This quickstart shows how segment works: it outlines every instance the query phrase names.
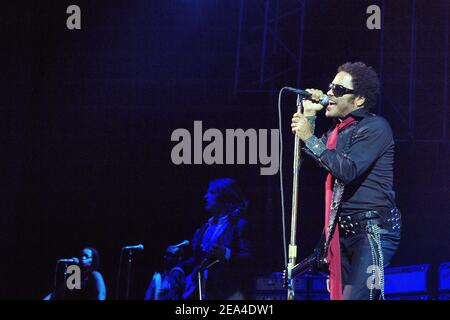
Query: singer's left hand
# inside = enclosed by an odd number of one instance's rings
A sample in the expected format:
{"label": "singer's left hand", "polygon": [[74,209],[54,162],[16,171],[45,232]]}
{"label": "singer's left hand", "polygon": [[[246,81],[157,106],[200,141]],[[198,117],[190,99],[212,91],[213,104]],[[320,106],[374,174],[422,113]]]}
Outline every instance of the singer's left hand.
{"label": "singer's left hand", "polygon": [[291,125],[292,131],[295,134],[303,141],[305,141],[313,135],[312,129],[310,124],[308,120],[300,113],[295,113],[293,116]]}
{"label": "singer's left hand", "polygon": [[315,116],[317,112],[322,110],[324,107],[321,103],[320,105],[321,98],[322,100],[325,95],[321,90],[315,89],[306,89],[307,92],[311,93],[311,98],[303,101],[303,115],[306,116]]}

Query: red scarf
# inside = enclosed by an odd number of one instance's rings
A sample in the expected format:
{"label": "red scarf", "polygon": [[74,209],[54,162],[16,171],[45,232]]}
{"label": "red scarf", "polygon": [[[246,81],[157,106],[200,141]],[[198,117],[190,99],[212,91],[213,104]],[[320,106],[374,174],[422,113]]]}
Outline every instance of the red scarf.
{"label": "red scarf", "polygon": [[[342,282],[340,250],[339,231],[336,226],[327,254],[327,261],[329,261],[330,283],[330,300],[342,300]],[[332,197],[333,193],[333,178],[330,172],[328,173],[325,185],[325,234],[327,234],[328,225],[330,218]],[[337,144],[339,132],[357,120],[353,119],[355,118],[349,117],[337,125],[330,135],[327,141],[327,149],[331,150],[335,150]]]}

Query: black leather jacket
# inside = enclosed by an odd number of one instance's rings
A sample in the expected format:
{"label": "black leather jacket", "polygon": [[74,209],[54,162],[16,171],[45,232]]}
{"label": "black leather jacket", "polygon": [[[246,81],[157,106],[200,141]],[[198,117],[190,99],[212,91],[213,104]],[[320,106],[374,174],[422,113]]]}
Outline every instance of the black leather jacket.
{"label": "black leather jacket", "polygon": [[395,207],[395,193],[393,189],[394,141],[390,125],[384,118],[370,113],[365,109],[359,109],[349,114],[358,121],[344,129],[339,135],[336,150],[328,150],[326,147],[327,139],[335,127],[331,128],[321,139],[314,136],[306,141],[306,152],[336,178],[343,182],[346,186],[341,203],[340,215],[352,214],[372,210],[387,210]]}

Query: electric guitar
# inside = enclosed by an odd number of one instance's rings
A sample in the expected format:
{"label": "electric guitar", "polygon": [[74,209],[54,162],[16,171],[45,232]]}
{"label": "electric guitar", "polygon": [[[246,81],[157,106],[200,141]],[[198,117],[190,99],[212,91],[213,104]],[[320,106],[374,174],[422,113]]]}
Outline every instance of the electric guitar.
{"label": "electric guitar", "polygon": [[[314,271],[327,272],[328,266],[327,262],[324,258],[323,253],[323,247],[324,239],[323,236],[319,242],[319,245],[315,248],[312,254],[301,261],[292,268],[292,279],[307,272]],[[287,275],[287,270],[285,269],[282,273],[283,280],[283,284],[286,289],[290,287],[288,282]]]}
{"label": "electric guitar", "polygon": [[[183,294],[183,299],[186,300],[196,299],[195,295],[196,291],[198,294],[197,298],[203,299],[200,297],[199,284],[199,272],[201,278],[201,273],[205,270],[211,267],[220,261],[208,253],[203,252],[203,258],[201,263],[195,266],[190,274],[186,277],[185,282],[185,290]],[[204,279],[200,278],[200,282]]]}
{"label": "electric guitar", "polygon": [[[199,278],[198,276],[202,271],[214,266],[215,264],[221,262],[215,255],[210,253],[210,248],[202,248],[201,255],[201,259],[196,260],[201,262],[194,267],[192,272],[186,277],[186,282],[185,291],[183,295],[183,299],[192,299],[196,291],[198,292],[198,296],[201,300],[200,293],[200,289],[204,289],[199,287]],[[214,242],[211,246],[212,247],[216,244],[221,244],[221,239],[225,234],[227,229],[229,228],[237,222],[242,211],[243,211],[247,205],[243,204],[228,214],[229,224],[222,232],[219,236]],[[205,227],[200,238],[203,240],[203,235],[206,231],[207,227]],[[200,278],[200,282],[204,279]]]}

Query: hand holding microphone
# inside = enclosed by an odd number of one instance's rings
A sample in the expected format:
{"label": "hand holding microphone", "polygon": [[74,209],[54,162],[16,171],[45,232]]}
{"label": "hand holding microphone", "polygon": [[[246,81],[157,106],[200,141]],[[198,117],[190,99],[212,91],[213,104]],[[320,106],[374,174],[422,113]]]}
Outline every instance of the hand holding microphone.
{"label": "hand holding microphone", "polygon": [[324,107],[324,106],[328,105],[328,96],[325,95],[321,90],[315,89],[308,89],[305,91],[311,94],[311,95],[308,99],[303,101],[303,115],[306,116],[315,116],[317,112],[317,111],[321,111]]}
{"label": "hand holding microphone", "polygon": [[290,87],[282,88],[295,93],[298,95],[298,104],[301,97],[303,104],[303,116],[315,116],[317,112],[321,110],[329,104],[329,97],[320,90],[316,89],[309,89],[303,90]]}
{"label": "hand holding microphone", "polygon": [[313,135],[313,130],[307,118],[306,117],[316,116],[317,111],[321,110],[328,105],[329,101],[328,96],[324,94],[321,90],[315,89],[309,89],[305,90],[297,89],[289,87],[284,87],[288,90],[296,93],[299,97],[298,102],[301,96],[303,99],[303,112],[298,112],[294,114],[292,120],[291,125],[291,129],[294,134],[304,142],[308,139]]}

